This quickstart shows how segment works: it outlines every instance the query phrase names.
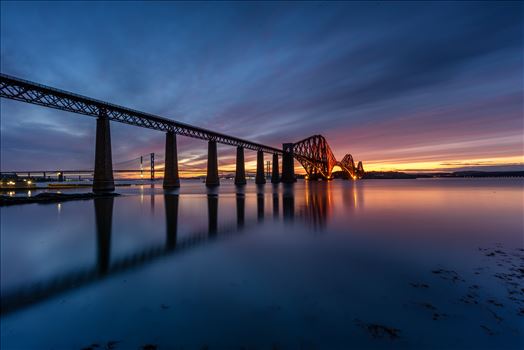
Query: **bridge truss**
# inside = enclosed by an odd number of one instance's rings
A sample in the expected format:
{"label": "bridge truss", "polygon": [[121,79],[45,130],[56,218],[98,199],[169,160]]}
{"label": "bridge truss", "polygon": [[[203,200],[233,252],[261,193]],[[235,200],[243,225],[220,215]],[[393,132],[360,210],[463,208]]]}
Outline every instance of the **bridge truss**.
{"label": "bridge truss", "polygon": [[171,131],[179,135],[205,140],[210,140],[227,145],[238,146],[257,151],[281,154],[283,150],[212,131],[158,116],[105,102],[21,79],[0,73],[0,97],[11,99],[61,110],[96,117],[106,114],[109,120],[132,125],[166,132]]}
{"label": "bridge truss", "polygon": [[341,162],[337,161],[328,143],[322,135],[314,135],[294,144],[293,150],[295,158],[299,161],[306,171],[308,178],[313,179],[332,179],[332,171],[335,166],[339,166],[347,175],[350,179],[361,179],[364,173],[362,162],[358,162],[356,167],[351,154],[346,154]]}

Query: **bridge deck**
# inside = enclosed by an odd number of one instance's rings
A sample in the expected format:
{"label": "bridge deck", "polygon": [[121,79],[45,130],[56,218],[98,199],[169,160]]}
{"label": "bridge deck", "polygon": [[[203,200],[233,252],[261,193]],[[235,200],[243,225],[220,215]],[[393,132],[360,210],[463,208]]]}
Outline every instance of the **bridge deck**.
{"label": "bridge deck", "polygon": [[162,131],[172,131],[179,135],[206,140],[213,140],[220,143],[235,146],[240,146],[251,150],[282,154],[282,150],[269,146],[220,133],[169,119],[106,102],[21,79],[0,73],[0,97],[80,114],[96,117],[105,112],[110,120],[141,127]]}

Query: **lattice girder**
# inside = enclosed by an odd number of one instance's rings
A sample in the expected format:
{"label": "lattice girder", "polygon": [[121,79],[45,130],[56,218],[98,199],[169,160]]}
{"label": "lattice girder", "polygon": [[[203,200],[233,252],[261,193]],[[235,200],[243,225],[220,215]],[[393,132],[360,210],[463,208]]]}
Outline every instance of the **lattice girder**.
{"label": "lattice girder", "polygon": [[306,171],[308,178],[313,179],[323,178],[327,180],[332,179],[332,170],[337,165],[353,179],[362,178],[364,171],[361,161],[356,168],[353,158],[351,154],[346,154],[342,161],[338,162],[332,152],[330,147],[325,138],[321,135],[314,135],[294,144],[293,150],[295,158],[299,161]]}

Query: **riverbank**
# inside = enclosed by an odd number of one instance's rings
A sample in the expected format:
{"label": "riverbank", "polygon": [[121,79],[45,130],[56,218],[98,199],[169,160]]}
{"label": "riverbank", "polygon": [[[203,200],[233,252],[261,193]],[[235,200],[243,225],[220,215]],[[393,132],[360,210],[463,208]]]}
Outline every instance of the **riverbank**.
{"label": "riverbank", "polygon": [[29,197],[15,197],[0,195],[0,207],[3,206],[36,203],[44,204],[62,202],[76,200],[86,200],[100,198],[115,197],[120,195],[117,193],[106,193],[100,194],[89,192],[91,193],[75,193],[71,194],[57,193],[49,193],[41,193],[37,195]]}

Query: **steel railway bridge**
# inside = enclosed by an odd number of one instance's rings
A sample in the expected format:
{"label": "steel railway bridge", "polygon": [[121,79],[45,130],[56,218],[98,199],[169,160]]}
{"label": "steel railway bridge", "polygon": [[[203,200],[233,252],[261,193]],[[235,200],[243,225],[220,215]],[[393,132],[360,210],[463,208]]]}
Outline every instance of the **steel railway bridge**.
{"label": "steel railway bridge", "polygon": [[[246,183],[244,156],[244,149],[249,149],[257,152],[257,165],[255,182],[263,185],[266,181],[264,173],[264,153],[272,154],[272,170],[271,183],[291,183],[296,181],[294,171],[294,159],[298,160],[305,169],[308,178],[331,180],[334,166],[338,166],[353,179],[361,178],[364,172],[361,161],[356,166],[351,155],[347,154],[341,162],[337,161],[324,137],[318,134],[295,143],[283,143],[283,149],[276,148],[183,123],[162,117],[124,107],[6,75],[0,73],[0,97],[89,116],[97,118],[93,188],[93,192],[109,192],[114,191],[113,167],[111,150],[110,121],[166,132],[163,187],[167,189],[179,187],[179,173],[176,134],[208,141],[208,156],[206,182],[206,186],[219,186],[217,143],[224,144],[237,147],[235,179],[235,184],[242,185]],[[279,174],[279,156],[282,156],[282,175]]]}

